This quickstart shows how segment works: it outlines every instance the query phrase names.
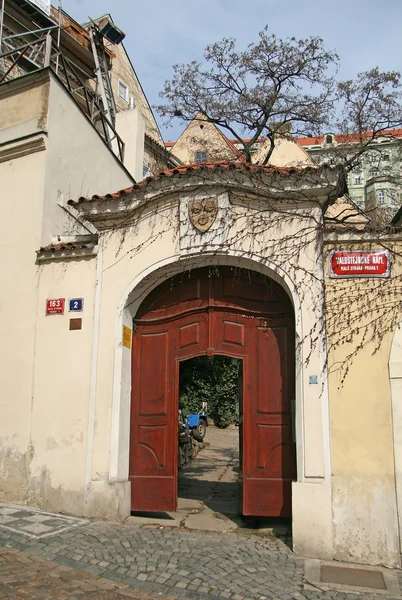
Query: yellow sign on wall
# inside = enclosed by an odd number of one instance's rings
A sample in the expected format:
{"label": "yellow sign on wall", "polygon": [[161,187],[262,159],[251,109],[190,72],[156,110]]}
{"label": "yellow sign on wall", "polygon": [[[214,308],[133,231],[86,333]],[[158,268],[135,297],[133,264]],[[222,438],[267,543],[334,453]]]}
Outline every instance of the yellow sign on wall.
{"label": "yellow sign on wall", "polygon": [[123,325],[123,334],[122,338],[123,346],[129,349],[131,349],[132,330],[126,326]]}

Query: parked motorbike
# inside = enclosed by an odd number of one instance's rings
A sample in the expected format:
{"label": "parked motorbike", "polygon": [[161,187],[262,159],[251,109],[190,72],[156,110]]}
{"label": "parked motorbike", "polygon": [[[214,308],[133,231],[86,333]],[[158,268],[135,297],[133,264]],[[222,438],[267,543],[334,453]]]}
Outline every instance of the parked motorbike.
{"label": "parked motorbike", "polygon": [[187,419],[183,416],[182,410],[179,409],[178,428],[178,464],[179,468],[183,467],[191,460],[192,454],[192,440],[191,431],[189,427]]}

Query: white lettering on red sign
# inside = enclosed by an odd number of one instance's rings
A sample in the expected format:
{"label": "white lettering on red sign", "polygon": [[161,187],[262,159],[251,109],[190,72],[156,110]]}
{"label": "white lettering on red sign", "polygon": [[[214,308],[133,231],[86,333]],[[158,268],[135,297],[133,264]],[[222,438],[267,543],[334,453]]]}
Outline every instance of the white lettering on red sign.
{"label": "white lettering on red sign", "polygon": [[329,268],[331,277],[389,277],[390,273],[390,261],[389,250],[376,250],[370,251],[362,250],[358,251],[342,250],[333,250],[330,255],[330,263]]}
{"label": "white lettering on red sign", "polygon": [[64,298],[60,298],[58,299],[48,299],[46,303],[46,315],[60,314],[64,314],[65,303],[65,299]]}

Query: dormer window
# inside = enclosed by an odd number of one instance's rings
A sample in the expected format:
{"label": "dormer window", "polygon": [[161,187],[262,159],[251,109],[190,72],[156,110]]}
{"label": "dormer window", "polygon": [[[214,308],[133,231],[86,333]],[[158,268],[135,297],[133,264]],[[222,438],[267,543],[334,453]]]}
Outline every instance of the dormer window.
{"label": "dormer window", "polygon": [[325,143],[328,144],[332,144],[333,142],[333,135],[329,134],[325,136]]}
{"label": "dormer window", "polygon": [[196,151],[195,156],[195,163],[203,163],[207,162],[207,152],[205,151]]}

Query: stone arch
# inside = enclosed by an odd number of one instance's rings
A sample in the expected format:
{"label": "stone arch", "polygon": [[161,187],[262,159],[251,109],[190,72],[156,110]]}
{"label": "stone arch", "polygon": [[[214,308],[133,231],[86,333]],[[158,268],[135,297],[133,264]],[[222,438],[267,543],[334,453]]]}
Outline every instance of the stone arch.
{"label": "stone arch", "polygon": [[241,267],[259,272],[273,279],[284,288],[292,302],[295,316],[296,354],[296,435],[297,471],[299,479],[304,480],[304,441],[303,374],[300,342],[303,337],[303,321],[300,301],[295,284],[281,268],[267,261],[255,256],[245,258],[238,253],[219,255],[213,253],[182,259],[175,256],[151,265],[141,273],[129,284],[124,292],[117,312],[112,417],[111,424],[111,446],[109,468],[109,477],[111,481],[124,481],[128,480],[129,460],[129,425],[131,382],[131,353],[123,352],[121,341],[121,332],[124,324],[131,329],[132,321],[142,301],[152,290],[165,280],[178,273],[198,267],[216,264]]}

